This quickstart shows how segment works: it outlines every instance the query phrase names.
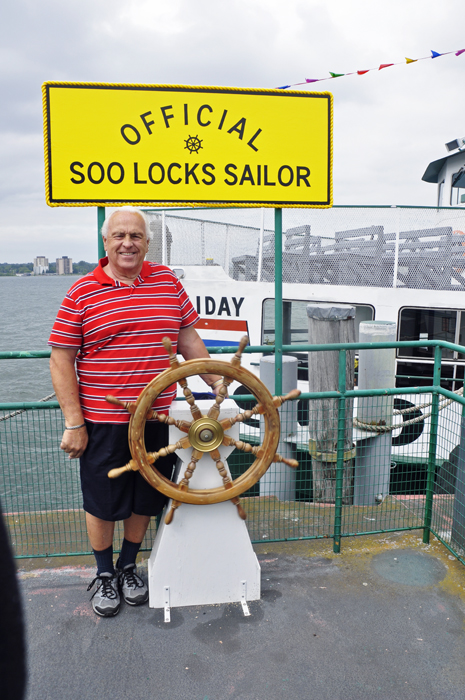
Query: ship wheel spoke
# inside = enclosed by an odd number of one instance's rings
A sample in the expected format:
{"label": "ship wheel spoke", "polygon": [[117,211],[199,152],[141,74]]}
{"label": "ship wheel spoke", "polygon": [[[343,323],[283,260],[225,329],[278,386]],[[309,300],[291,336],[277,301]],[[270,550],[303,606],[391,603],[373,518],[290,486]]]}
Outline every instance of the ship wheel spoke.
{"label": "ship wheel spoke", "polygon": [[223,384],[219,388],[218,393],[216,396],[215,401],[209,410],[207,416],[212,419],[217,420],[220,413],[220,409],[221,405],[228,394],[228,387],[232,380],[228,380],[227,378],[223,378]]}
{"label": "ship wheel spoke", "polygon": [[153,463],[161,457],[165,457],[173,453],[177,450],[186,449],[191,446],[188,436],[182,438],[175,443],[162,448],[156,452],[151,452],[147,453],[148,460]]}
{"label": "ship wheel spoke", "polygon": [[[220,412],[220,406],[228,394],[228,388],[234,380],[234,377],[223,376],[223,383],[220,387],[215,402],[208,412],[208,417],[217,420]],[[231,366],[236,367],[240,367],[243,352],[248,343],[248,337],[244,335],[240,342],[237,350],[230,362]]]}
{"label": "ship wheel spoke", "polygon": [[[258,402],[252,409],[244,411],[231,418],[226,418],[220,421],[221,424],[224,430],[228,430],[234,425],[239,422],[244,422],[256,415],[264,414],[266,407],[259,403]],[[300,394],[300,390],[295,389],[284,396],[273,397],[273,402],[277,409],[286,401],[296,399]]]}
{"label": "ship wheel spoke", "polygon": [[191,425],[191,422],[183,420],[177,420],[172,417],[165,414],[156,414],[156,416],[160,422],[168,425],[172,425],[178,428],[181,432],[188,433]]}
{"label": "ship wheel spoke", "polygon": [[[178,485],[179,491],[187,491],[189,487],[189,482],[196,468],[198,461],[203,457],[203,452],[193,449],[191,460],[188,465],[182,479]],[[172,521],[176,510],[183,502],[172,499],[171,507],[165,518],[165,522],[168,526]]]}
{"label": "ship wheel spoke", "polygon": [[[263,450],[262,446],[253,446],[246,442],[242,441],[237,441],[228,436],[224,436],[223,445],[233,446],[237,449],[246,453],[251,453],[258,457],[262,455]],[[284,463],[288,466],[296,469],[299,465],[297,460],[284,457],[278,453],[275,453],[271,460],[274,463]]]}
{"label": "ship wheel spoke", "polygon": [[[220,453],[218,449],[216,449],[209,453],[211,457],[215,462],[219,473],[222,478],[224,487],[226,489],[231,489],[233,484],[232,480],[226,469],[224,463],[222,462]],[[240,503],[240,499],[237,496],[230,499],[232,503],[236,506],[240,519],[246,520],[246,514]]]}
{"label": "ship wheel spoke", "polygon": [[[195,403],[195,399],[189,387],[186,379],[183,377],[178,380],[178,382],[183,390],[184,397],[189,405],[194,420],[197,420],[202,415],[199,409]],[[167,337],[163,337],[162,342],[169,356],[169,360],[171,369],[177,369],[181,366],[175,354],[173,353],[171,340]]]}

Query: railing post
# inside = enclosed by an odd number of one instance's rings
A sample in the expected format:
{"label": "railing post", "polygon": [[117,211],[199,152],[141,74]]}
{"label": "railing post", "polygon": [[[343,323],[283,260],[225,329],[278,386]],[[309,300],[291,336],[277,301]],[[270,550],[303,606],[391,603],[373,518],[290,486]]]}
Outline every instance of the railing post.
{"label": "railing post", "polygon": [[275,211],[275,304],[275,395],[282,395],[282,347],[283,343],[282,302],[282,208],[276,208]]}
{"label": "railing post", "polygon": [[338,401],[338,417],[337,440],[336,484],[335,485],[335,506],[334,533],[333,552],[340,553],[341,543],[342,513],[343,491],[344,464],[345,436],[346,396],[346,350],[339,350],[339,374],[338,389],[341,395]]}
{"label": "railing post", "polygon": [[[435,390],[432,397],[431,421],[430,430],[429,452],[426,493],[424,520],[423,541],[426,545],[430,540],[430,531],[432,519],[434,485],[436,466],[436,459],[438,424],[439,410],[439,394]],[[441,376],[441,370],[442,348],[439,346],[435,346],[433,385],[436,387],[440,386]]]}
{"label": "railing post", "polygon": [[105,257],[105,250],[102,237],[101,238],[100,232],[103,224],[105,220],[105,213],[106,215],[105,207],[98,206],[97,209],[98,228],[97,232],[98,240],[98,260],[99,260]]}

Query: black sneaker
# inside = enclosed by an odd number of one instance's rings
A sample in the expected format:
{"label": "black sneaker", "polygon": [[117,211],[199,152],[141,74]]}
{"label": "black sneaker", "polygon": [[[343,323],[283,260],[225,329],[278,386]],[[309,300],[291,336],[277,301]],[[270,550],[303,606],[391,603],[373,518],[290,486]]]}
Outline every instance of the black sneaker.
{"label": "black sneaker", "polygon": [[116,575],[108,573],[103,573],[96,576],[87,589],[89,592],[94,585],[98,580],[98,585],[91,598],[93,611],[98,615],[104,617],[108,617],[117,615],[120,609],[120,595],[118,591],[117,580]]}
{"label": "black sneaker", "polygon": [[136,564],[130,564],[126,566],[122,570],[118,569],[118,564],[117,562],[118,581],[119,587],[123,598],[126,603],[133,606],[141,605],[147,602],[149,596],[147,584],[136,574]]}

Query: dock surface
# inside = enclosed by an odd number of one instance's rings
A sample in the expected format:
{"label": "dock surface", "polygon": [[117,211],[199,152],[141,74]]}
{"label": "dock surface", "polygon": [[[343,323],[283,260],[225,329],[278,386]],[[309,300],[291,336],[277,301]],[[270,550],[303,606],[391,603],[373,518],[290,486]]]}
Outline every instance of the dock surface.
{"label": "dock surface", "polygon": [[[18,561],[27,632],[29,676],[26,700],[179,700],[428,700],[464,700],[465,694],[465,569],[433,536],[429,545],[422,544],[421,533],[395,533],[343,539],[341,554],[333,554],[331,539],[256,545],[262,571],[262,599],[249,603],[251,615],[245,618],[240,604],[171,608],[171,622],[165,624],[163,610],[124,605],[116,618],[100,618],[93,613],[86,588],[95,574],[90,561],[69,557],[63,567],[51,559]],[[138,569],[146,576],[146,561]]]}

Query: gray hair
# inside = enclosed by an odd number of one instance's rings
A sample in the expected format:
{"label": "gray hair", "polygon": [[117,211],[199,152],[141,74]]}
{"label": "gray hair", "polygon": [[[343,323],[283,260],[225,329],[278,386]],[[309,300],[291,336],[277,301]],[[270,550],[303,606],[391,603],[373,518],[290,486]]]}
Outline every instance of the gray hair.
{"label": "gray hair", "polygon": [[146,236],[147,240],[151,240],[152,236],[152,233],[150,229],[149,220],[145,212],[137,208],[129,206],[123,206],[112,212],[112,214],[107,218],[105,220],[101,228],[101,233],[102,237],[107,238],[108,228],[112,217],[122,211],[125,211],[130,213],[137,214],[143,219],[144,223]]}

